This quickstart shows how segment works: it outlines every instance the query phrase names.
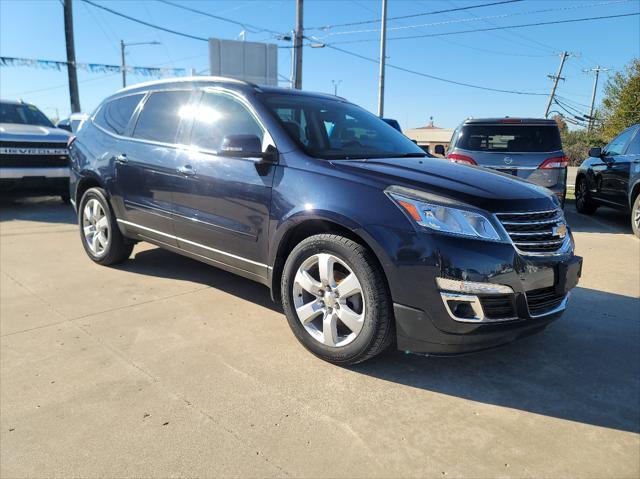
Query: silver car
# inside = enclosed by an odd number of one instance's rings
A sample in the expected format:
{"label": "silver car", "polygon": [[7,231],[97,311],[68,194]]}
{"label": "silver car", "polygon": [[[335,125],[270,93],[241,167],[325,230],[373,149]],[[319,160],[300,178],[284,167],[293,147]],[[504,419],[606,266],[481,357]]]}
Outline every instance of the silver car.
{"label": "silver car", "polygon": [[506,117],[495,119],[468,119],[457,128],[453,134],[447,156],[450,161],[489,168],[512,175],[552,190],[564,205],[568,160],[563,151],[560,134],[557,124],[554,120]]}

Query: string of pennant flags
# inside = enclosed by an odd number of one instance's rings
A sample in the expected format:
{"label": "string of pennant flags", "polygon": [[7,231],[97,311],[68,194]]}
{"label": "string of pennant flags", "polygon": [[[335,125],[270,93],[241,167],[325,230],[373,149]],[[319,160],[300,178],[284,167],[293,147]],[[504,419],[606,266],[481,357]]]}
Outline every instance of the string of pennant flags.
{"label": "string of pennant flags", "polygon": [[[0,67],[27,67],[52,70],[60,71],[67,68],[69,62],[49,60],[14,57],[6,57],[2,56],[0,59]],[[150,77],[185,76],[188,72],[183,68],[165,68],[151,67],[125,66],[127,73]],[[114,65],[95,63],[82,63],[76,62],[75,65],[78,70],[86,71],[92,73],[120,73],[123,68],[119,65]]]}

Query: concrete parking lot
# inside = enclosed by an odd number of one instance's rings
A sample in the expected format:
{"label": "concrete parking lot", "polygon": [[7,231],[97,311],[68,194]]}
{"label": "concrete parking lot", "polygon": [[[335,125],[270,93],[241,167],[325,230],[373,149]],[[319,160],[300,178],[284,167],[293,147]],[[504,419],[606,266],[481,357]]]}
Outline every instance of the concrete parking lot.
{"label": "concrete parking lot", "polygon": [[422,357],[391,351],[357,367],[341,368],[319,361],[299,345],[265,287],[143,243],[136,247],[130,261],[113,268],[98,267],[87,258],[80,243],[72,209],[51,198],[28,200],[4,200],[0,206],[1,477],[210,477],[214,476],[369,477],[639,477],[640,471],[640,243],[632,234],[626,216],[604,208],[593,218],[578,216],[570,203],[566,213],[575,233],[578,253],[585,257],[584,275],[564,317],[541,334],[495,350],[456,358]]}

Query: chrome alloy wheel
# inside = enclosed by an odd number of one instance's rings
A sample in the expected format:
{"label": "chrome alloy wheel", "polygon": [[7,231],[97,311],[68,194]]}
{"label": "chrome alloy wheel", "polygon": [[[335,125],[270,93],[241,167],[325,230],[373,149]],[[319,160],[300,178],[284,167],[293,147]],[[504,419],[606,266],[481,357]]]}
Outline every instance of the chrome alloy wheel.
{"label": "chrome alloy wheel", "polygon": [[354,341],[362,329],[365,316],[365,303],[361,284],[355,274],[344,261],[333,255],[324,252],[310,257],[301,264],[296,274],[293,284],[293,302],[298,318],[308,333],[317,341],[327,346],[342,347]]}
{"label": "chrome alloy wheel", "polygon": [[109,224],[104,210],[98,199],[90,198],[85,205],[82,216],[82,223],[85,241],[92,253],[96,256],[100,256],[104,254],[108,246],[110,237],[109,232]]}
{"label": "chrome alloy wheel", "polygon": [[637,203],[637,206],[633,212],[633,220],[637,230],[640,230],[640,203]]}

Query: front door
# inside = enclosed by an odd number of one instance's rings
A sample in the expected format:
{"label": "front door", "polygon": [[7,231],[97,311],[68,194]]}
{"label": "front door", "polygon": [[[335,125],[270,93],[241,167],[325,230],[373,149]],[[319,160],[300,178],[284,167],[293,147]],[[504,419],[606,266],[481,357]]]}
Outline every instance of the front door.
{"label": "front door", "polygon": [[259,164],[249,158],[229,158],[218,154],[223,138],[229,135],[255,135],[263,139],[263,149],[272,141],[250,105],[243,99],[228,91],[215,89],[204,91],[200,101],[192,110],[193,123],[190,140],[191,149],[181,158],[183,175],[173,194],[176,237],[181,248],[255,277],[266,278],[267,274],[269,208],[275,167],[271,165]]}
{"label": "front door", "polygon": [[192,93],[188,91],[159,91],[150,93],[143,103],[131,135],[131,139],[121,140],[122,150],[120,158],[116,160],[118,182],[122,195],[125,211],[124,220],[129,228],[134,228],[139,234],[173,246],[177,246],[173,231],[172,208],[172,192],[179,178],[177,158],[181,151],[176,145],[181,128],[181,111],[189,102]]}
{"label": "front door", "polygon": [[630,171],[630,156],[626,155],[627,147],[635,132],[635,128],[631,127],[624,131],[613,140],[606,146],[603,155],[603,163],[600,167],[600,181],[598,185],[601,199],[623,206],[627,206],[627,198],[628,182]]}

